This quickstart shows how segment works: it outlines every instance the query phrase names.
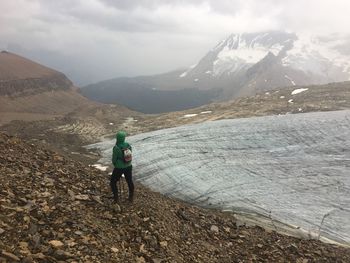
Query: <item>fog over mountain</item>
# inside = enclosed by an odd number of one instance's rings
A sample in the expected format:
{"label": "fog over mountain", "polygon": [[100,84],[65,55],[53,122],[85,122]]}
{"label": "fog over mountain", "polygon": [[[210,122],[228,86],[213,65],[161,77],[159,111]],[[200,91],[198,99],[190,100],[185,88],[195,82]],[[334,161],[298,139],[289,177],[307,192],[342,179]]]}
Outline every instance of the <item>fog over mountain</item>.
{"label": "fog over mountain", "polygon": [[341,45],[348,41],[340,38],[330,38],[312,37],[299,34],[280,31],[268,31],[257,33],[231,34],[225,39],[221,41],[194,65],[184,70],[175,70],[168,73],[130,78],[117,78],[90,85],[81,90],[90,99],[106,103],[118,103],[142,112],[151,113],[188,109],[214,101],[227,100],[238,97],[255,95],[259,93],[282,87],[321,84],[346,81],[350,80],[350,54],[344,51]]}
{"label": "fog over mountain", "polygon": [[[306,2],[301,0],[288,1],[269,0],[265,1],[249,0],[226,0],[216,1],[212,0],[170,1],[151,0],[125,1],[96,0],[86,1],[38,1],[14,0],[12,1],[0,1],[0,48],[26,57],[63,72],[77,85],[84,85],[107,79],[124,76],[151,75],[186,67],[195,63],[215,45],[219,39],[223,39],[231,34],[259,32],[275,30],[325,36],[328,39],[349,39],[349,28],[350,20],[348,13],[350,2],[346,0],[322,1],[310,0]],[[341,49],[345,52],[349,52],[348,44],[340,43]]]}

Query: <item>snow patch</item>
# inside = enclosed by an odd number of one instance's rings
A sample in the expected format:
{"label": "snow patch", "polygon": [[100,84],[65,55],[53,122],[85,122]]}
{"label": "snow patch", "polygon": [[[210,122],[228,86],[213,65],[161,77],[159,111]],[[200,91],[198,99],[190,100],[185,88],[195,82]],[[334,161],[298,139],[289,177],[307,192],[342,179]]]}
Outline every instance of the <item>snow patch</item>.
{"label": "snow patch", "polygon": [[196,82],[198,82],[200,80],[197,78],[193,80]]}
{"label": "snow patch", "polygon": [[100,164],[93,164],[92,166],[99,170],[104,171],[106,171],[108,168],[108,166],[103,166]]}
{"label": "snow patch", "polygon": [[213,112],[211,111],[204,111],[199,114],[209,114]]}
{"label": "snow patch", "polygon": [[199,114],[187,114],[183,116],[185,118],[189,118],[197,116]]}
{"label": "snow patch", "polygon": [[178,76],[181,78],[186,77],[184,76],[188,76],[187,75],[191,70],[197,66],[197,64],[193,64],[195,65],[191,65],[188,70],[187,70]]}
{"label": "snow patch", "polygon": [[289,101],[288,99],[288,103],[293,103],[293,99],[290,99]]}
{"label": "snow patch", "polygon": [[284,96],[280,96],[281,99],[284,99],[286,97]]}
{"label": "snow patch", "polygon": [[299,88],[301,89],[296,89],[293,91],[292,91],[291,95],[295,95],[308,90],[308,88]]}
{"label": "snow patch", "polygon": [[109,125],[114,125],[114,123],[110,122]]}
{"label": "snow patch", "polygon": [[296,83],[289,77],[290,76],[284,75],[285,78],[289,80],[292,84],[294,86],[296,86]]}
{"label": "snow patch", "polygon": [[187,71],[185,72],[178,76],[181,78],[185,77],[187,75]]}

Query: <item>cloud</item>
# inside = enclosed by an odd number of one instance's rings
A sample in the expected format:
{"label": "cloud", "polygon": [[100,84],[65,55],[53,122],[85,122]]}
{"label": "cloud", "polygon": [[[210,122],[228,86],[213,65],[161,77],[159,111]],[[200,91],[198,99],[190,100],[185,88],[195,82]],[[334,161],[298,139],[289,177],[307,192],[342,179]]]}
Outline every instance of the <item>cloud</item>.
{"label": "cloud", "polygon": [[2,12],[0,19],[0,49],[9,47],[24,55],[65,72],[79,84],[120,76],[158,73],[193,64],[220,40],[230,34],[238,32],[254,32],[270,30],[284,30],[314,34],[329,35],[333,33],[349,34],[349,20],[350,0],[325,0],[321,1],[311,0],[306,1],[298,0],[174,0],[73,0],[14,0],[8,1],[0,0],[0,8]]}

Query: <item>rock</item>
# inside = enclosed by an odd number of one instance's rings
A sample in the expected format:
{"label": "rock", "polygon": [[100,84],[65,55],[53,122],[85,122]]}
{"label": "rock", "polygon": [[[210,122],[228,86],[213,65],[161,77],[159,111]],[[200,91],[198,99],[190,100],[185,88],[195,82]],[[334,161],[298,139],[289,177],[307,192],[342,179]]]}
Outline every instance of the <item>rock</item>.
{"label": "rock", "polygon": [[296,261],[296,263],[307,263],[310,261],[308,259],[304,258],[298,258]]}
{"label": "rock", "polygon": [[157,258],[153,258],[152,261],[154,263],[162,263],[163,261],[163,259]]}
{"label": "rock", "polygon": [[2,254],[4,257],[13,261],[20,261],[20,258],[19,258],[15,255],[9,252],[3,250],[2,253]]}
{"label": "rock", "polygon": [[33,254],[32,257],[35,259],[44,259],[47,257],[42,253],[35,253],[37,254]]}
{"label": "rock", "polygon": [[26,242],[22,242],[24,241],[20,242],[19,241],[19,246],[21,250],[28,250],[28,248],[29,244]]}
{"label": "rock", "polygon": [[58,259],[62,260],[66,260],[70,258],[74,257],[71,253],[64,251],[59,249],[59,251],[58,249],[55,253],[55,257]]}
{"label": "rock", "polygon": [[147,253],[147,250],[143,247],[145,247],[145,244],[141,244],[140,248],[139,249],[140,252],[143,253]]}
{"label": "rock", "polygon": [[103,201],[102,203],[101,198],[100,196],[92,196],[92,199],[98,203],[102,205],[103,205]]}
{"label": "rock", "polygon": [[146,263],[146,261],[144,257],[140,256],[141,257],[136,257],[136,263]]}
{"label": "rock", "polygon": [[264,246],[262,244],[258,244],[257,246],[258,248],[262,248]]}
{"label": "rock", "polygon": [[0,228],[0,235],[4,233],[6,231],[4,229]]}
{"label": "rock", "polygon": [[33,235],[38,232],[38,226],[36,224],[32,223],[31,222],[28,232],[28,234]]}
{"label": "rock", "polygon": [[33,257],[32,256],[28,256],[24,258],[24,260],[23,258],[21,262],[24,263],[33,263],[34,261]]}
{"label": "rock", "polygon": [[52,240],[48,242],[55,248],[58,248],[64,246],[64,245],[61,241],[57,240]]}
{"label": "rock", "polygon": [[115,247],[112,247],[111,250],[113,253],[118,253],[119,251],[119,249]]}
{"label": "rock", "polygon": [[76,231],[73,233],[80,236],[83,235],[83,232],[82,232],[78,230],[79,231]]}
{"label": "rock", "polygon": [[39,247],[39,246],[41,243],[41,237],[39,233],[37,233],[34,235],[33,236],[30,241],[32,246],[35,248]]}
{"label": "rock", "polygon": [[168,244],[167,241],[162,241],[159,243],[162,248],[166,248]]}
{"label": "rock", "polygon": [[89,196],[85,194],[77,194],[79,195],[75,195],[74,198],[77,200],[82,201],[86,201],[90,200]]}
{"label": "rock", "polygon": [[112,209],[113,207],[113,211],[118,213],[121,212],[121,207],[117,204],[113,204]]}
{"label": "rock", "polygon": [[215,233],[219,233],[219,229],[218,226],[214,225],[212,225],[210,229],[210,231]]}
{"label": "rock", "polygon": [[73,191],[69,189],[68,188],[67,192],[71,200],[74,201],[75,199],[75,195]]}

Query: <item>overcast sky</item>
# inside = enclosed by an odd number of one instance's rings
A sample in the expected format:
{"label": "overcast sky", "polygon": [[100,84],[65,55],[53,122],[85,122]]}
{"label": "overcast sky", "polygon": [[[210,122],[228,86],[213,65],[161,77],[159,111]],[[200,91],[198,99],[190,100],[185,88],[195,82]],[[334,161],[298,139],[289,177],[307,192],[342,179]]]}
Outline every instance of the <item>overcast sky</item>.
{"label": "overcast sky", "polygon": [[120,76],[130,76],[159,73],[189,66],[197,62],[206,52],[231,33],[254,32],[270,30],[282,30],[300,33],[307,33],[321,35],[338,34],[350,34],[350,0],[150,0],[6,0],[0,0],[0,48],[21,54],[65,73],[78,85],[80,85]]}

